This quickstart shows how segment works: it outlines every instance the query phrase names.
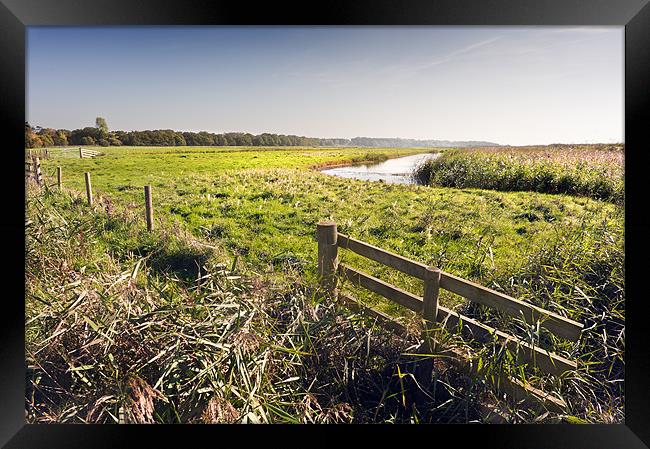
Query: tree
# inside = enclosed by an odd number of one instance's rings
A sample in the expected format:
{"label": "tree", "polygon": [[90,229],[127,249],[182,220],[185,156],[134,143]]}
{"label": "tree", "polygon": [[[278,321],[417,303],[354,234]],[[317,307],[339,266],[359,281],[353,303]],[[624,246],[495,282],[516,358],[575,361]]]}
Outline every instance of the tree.
{"label": "tree", "polygon": [[102,146],[106,147],[110,145],[109,140],[111,136],[108,130],[108,125],[104,117],[96,117],[95,120],[95,127],[98,131],[96,136],[94,138],[97,143]]}
{"label": "tree", "polygon": [[183,134],[179,132],[175,132],[174,135],[174,145],[177,146],[185,146],[186,144],[185,138],[184,138]]}
{"label": "tree", "polygon": [[34,148],[35,146],[35,142],[36,136],[32,128],[27,121],[26,123],[25,121],[25,147],[28,148]]}
{"label": "tree", "polygon": [[51,128],[41,128],[38,134],[42,142],[42,146],[46,146],[47,147],[52,146],[56,143],[54,143],[54,139],[56,135],[56,130]]}
{"label": "tree", "polygon": [[97,128],[101,131],[103,131],[108,134],[109,129],[106,120],[102,117],[96,117],[95,124],[96,128]]}
{"label": "tree", "polygon": [[227,144],[227,142],[223,134],[217,134],[215,137],[215,145],[220,146],[226,146]]}
{"label": "tree", "polygon": [[114,145],[129,145],[129,135],[124,131],[114,131],[112,134],[115,139],[116,140],[121,143],[117,143]]}
{"label": "tree", "polygon": [[60,130],[56,132],[56,133],[53,137],[54,145],[60,146],[64,146],[68,145],[68,140],[66,134],[61,130]]}
{"label": "tree", "polygon": [[96,143],[88,144],[88,140],[84,141],[84,138],[89,137],[94,143],[103,138],[106,140],[107,136],[102,136],[101,132],[98,128],[92,127],[87,127],[82,129],[78,129],[71,131],[68,140],[69,144],[76,145],[93,145]]}
{"label": "tree", "polygon": [[98,131],[97,135],[94,138],[97,144],[104,146],[109,146],[109,136],[110,138],[108,126],[105,119],[102,117],[96,117],[95,124]]}

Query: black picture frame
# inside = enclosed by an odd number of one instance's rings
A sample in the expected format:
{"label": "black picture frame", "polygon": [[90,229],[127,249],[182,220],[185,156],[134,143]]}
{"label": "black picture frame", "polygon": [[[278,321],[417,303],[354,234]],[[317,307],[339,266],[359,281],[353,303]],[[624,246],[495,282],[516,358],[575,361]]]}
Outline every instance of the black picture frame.
{"label": "black picture frame", "polygon": [[[647,115],[650,98],[650,7],[647,0],[486,0],[407,1],[367,0],[352,2],[330,1],[317,4],[293,4],[207,1],[103,0],[0,0],[0,52],[1,58],[0,111],[8,144],[3,149],[6,162],[2,178],[4,198],[0,224],[6,266],[3,273],[11,293],[3,295],[0,353],[0,442],[8,448],[117,447],[141,446],[137,438],[146,438],[147,446],[177,446],[181,444],[202,444],[196,440],[206,438],[213,444],[235,446],[262,437],[264,444],[336,444],[339,437],[350,443],[358,440],[336,434],[353,432],[368,445],[398,436],[404,445],[429,440],[432,445],[449,440],[488,448],[641,448],[649,446],[650,363],[646,313],[646,255],[650,253],[650,217],[644,183],[645,160],[649,151],[643,118]],[[24,269],[24,186],[18,167],[22,164],[24,143],[26,26],[186,25],[204,25],[559,25],[625,25],[625,89],[626,201],[625,226],[627,323],[625,424],[605,425],[456,425],[414,426],[399,432],[390,426],[256,426],[183,426],[31,425],[25,423],[24,391],[25,387],[24,326]],[[288,437],[286,432],[303,434]]]}

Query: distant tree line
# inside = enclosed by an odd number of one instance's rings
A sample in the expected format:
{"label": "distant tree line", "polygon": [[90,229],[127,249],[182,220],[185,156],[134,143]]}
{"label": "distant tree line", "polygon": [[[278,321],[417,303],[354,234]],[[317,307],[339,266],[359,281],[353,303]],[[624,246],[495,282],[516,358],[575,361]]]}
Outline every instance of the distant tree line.
{"label": "distant tree line", "polygon": [[449,141],[356,137],[351,139],[339,138],[317,138],[301,136],[266,133],[255,135],[249,133],[233,132],[220,134],[205,132],[183,132],[171,130],[109,131],[105,118],[96,117],[96,126],[73,130],[33,127],[29,123],[25,122],[25,148],[34,148],[71,145],[78,146],[207,146],[352,146],[375,147],[429,147],[474,146],[496,146],[497,144],[486,142],[453,142]]}
{"label": "distant tree line", "polygon": [[73,145],[125,146],[342,146],[351,144],[349,139],[331,139],[313,138],[302,136],[265,133],[258,135],[247,133],[235,132],[219,134],[206,132],[183,132],[171,130],[119,131],[111,131],[97,127],[88,127],[74,130],[32,127],[26,122],[25,127],[25,140],[26,148]]}
{"label": "distant tree line", "polygon": [[417,147],[452,147],[499,146],[499,144],[482,141],[460,141],[438,140],[424,140],[397,138],[381,138],[359,137],[350,138],[348,145],[362,147],[408,148]]}

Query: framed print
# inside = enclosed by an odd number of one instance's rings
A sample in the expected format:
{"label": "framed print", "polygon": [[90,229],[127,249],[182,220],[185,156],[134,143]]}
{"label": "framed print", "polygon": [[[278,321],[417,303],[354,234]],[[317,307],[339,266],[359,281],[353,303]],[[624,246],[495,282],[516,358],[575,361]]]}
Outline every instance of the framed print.
{"label": "framed print", "polygon": [[305,443],[350,432],[383,441],[396,424],[408,424],[418,441],[439,441],[440,435],[490,447],[647,447],[648,368],[644,272],[650,223],[646,205],[644,115],[648,106],[650,5],[640,0],[584,2],[333,2],[315,7],[191,2],[56,2],[3,0],[1,7],[5,184],[6,279],[12,294],[6,295],[2,347],[3,420],[0,441],[8,447],[135,447],[137,437],[175,446],[195,435],[236,443],[256,432],[269,441],[305,436]]}

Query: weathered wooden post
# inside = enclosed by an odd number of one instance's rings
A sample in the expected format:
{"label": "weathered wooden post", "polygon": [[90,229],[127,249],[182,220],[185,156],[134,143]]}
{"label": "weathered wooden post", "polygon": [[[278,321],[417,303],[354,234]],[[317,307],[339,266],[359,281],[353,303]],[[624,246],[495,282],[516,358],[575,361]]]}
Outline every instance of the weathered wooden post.
{"label": "weathered wooden post", "polygon": [[83,148],[79,147],[79,157],[82,158],[83,158],[83,154],[82,149]]}
{"label": "weathered wooden post", "polygon": [[29,158],[29,159],[26,163],[26,173],[27,171],[26,181],[28,181],[33,177],[35,176],[35,171],[34,160],[33,158]]}
{"label": "weathered wooden post", "polygon": [[144,185],[145,203],[145,207],[146,217],[147,229],[150,233],[153,229],[153,209],[152,204],[151,185]]}
{"label": "weathered wooden post", "polygon": [[37,156],[34,160],[35,175],[37,184],[39,187],[42,186],[42,182],[41,169],[40,160]]}
{"label": "weathered wooden post", "polygon": [[27,161],[25,161],[25,180],[27,183],[31,175],[31,163]]}
{"label": "weathered wooden post", "polygon": [[59,165],[59,167],[57,167],[57,185],[59,190],[62,190],[62,169]]}
{"label": "weathered wooden post", "polygon": [[[428,267],[425,272],[423,304],[423,331],[422,333],[423,343],[419,351],[423,354],[434,354],[436,349],[434,330],[438,311],[438,301],[441,272],[438,268]],[[425,389],[429,387],[432,377],[434,365],[434,358],[428,357],[419,363],[417,375],[418,381]]]}
{"label": "weathered wooden post", "polygon": [[92,206],[93,204],[92,189],[90,177],[90,173],[89,172],[85,172],[85,180],[86,186],[87,200],[89,205]]}
{"label": "weathered wooden post", "polygon": [[330,299],[336,298],[336,273],[338,265],[337,228],[336,223],[332,222],[325,221],[317,223],[318,260],[318,271],[320,279],[320,285]]}

